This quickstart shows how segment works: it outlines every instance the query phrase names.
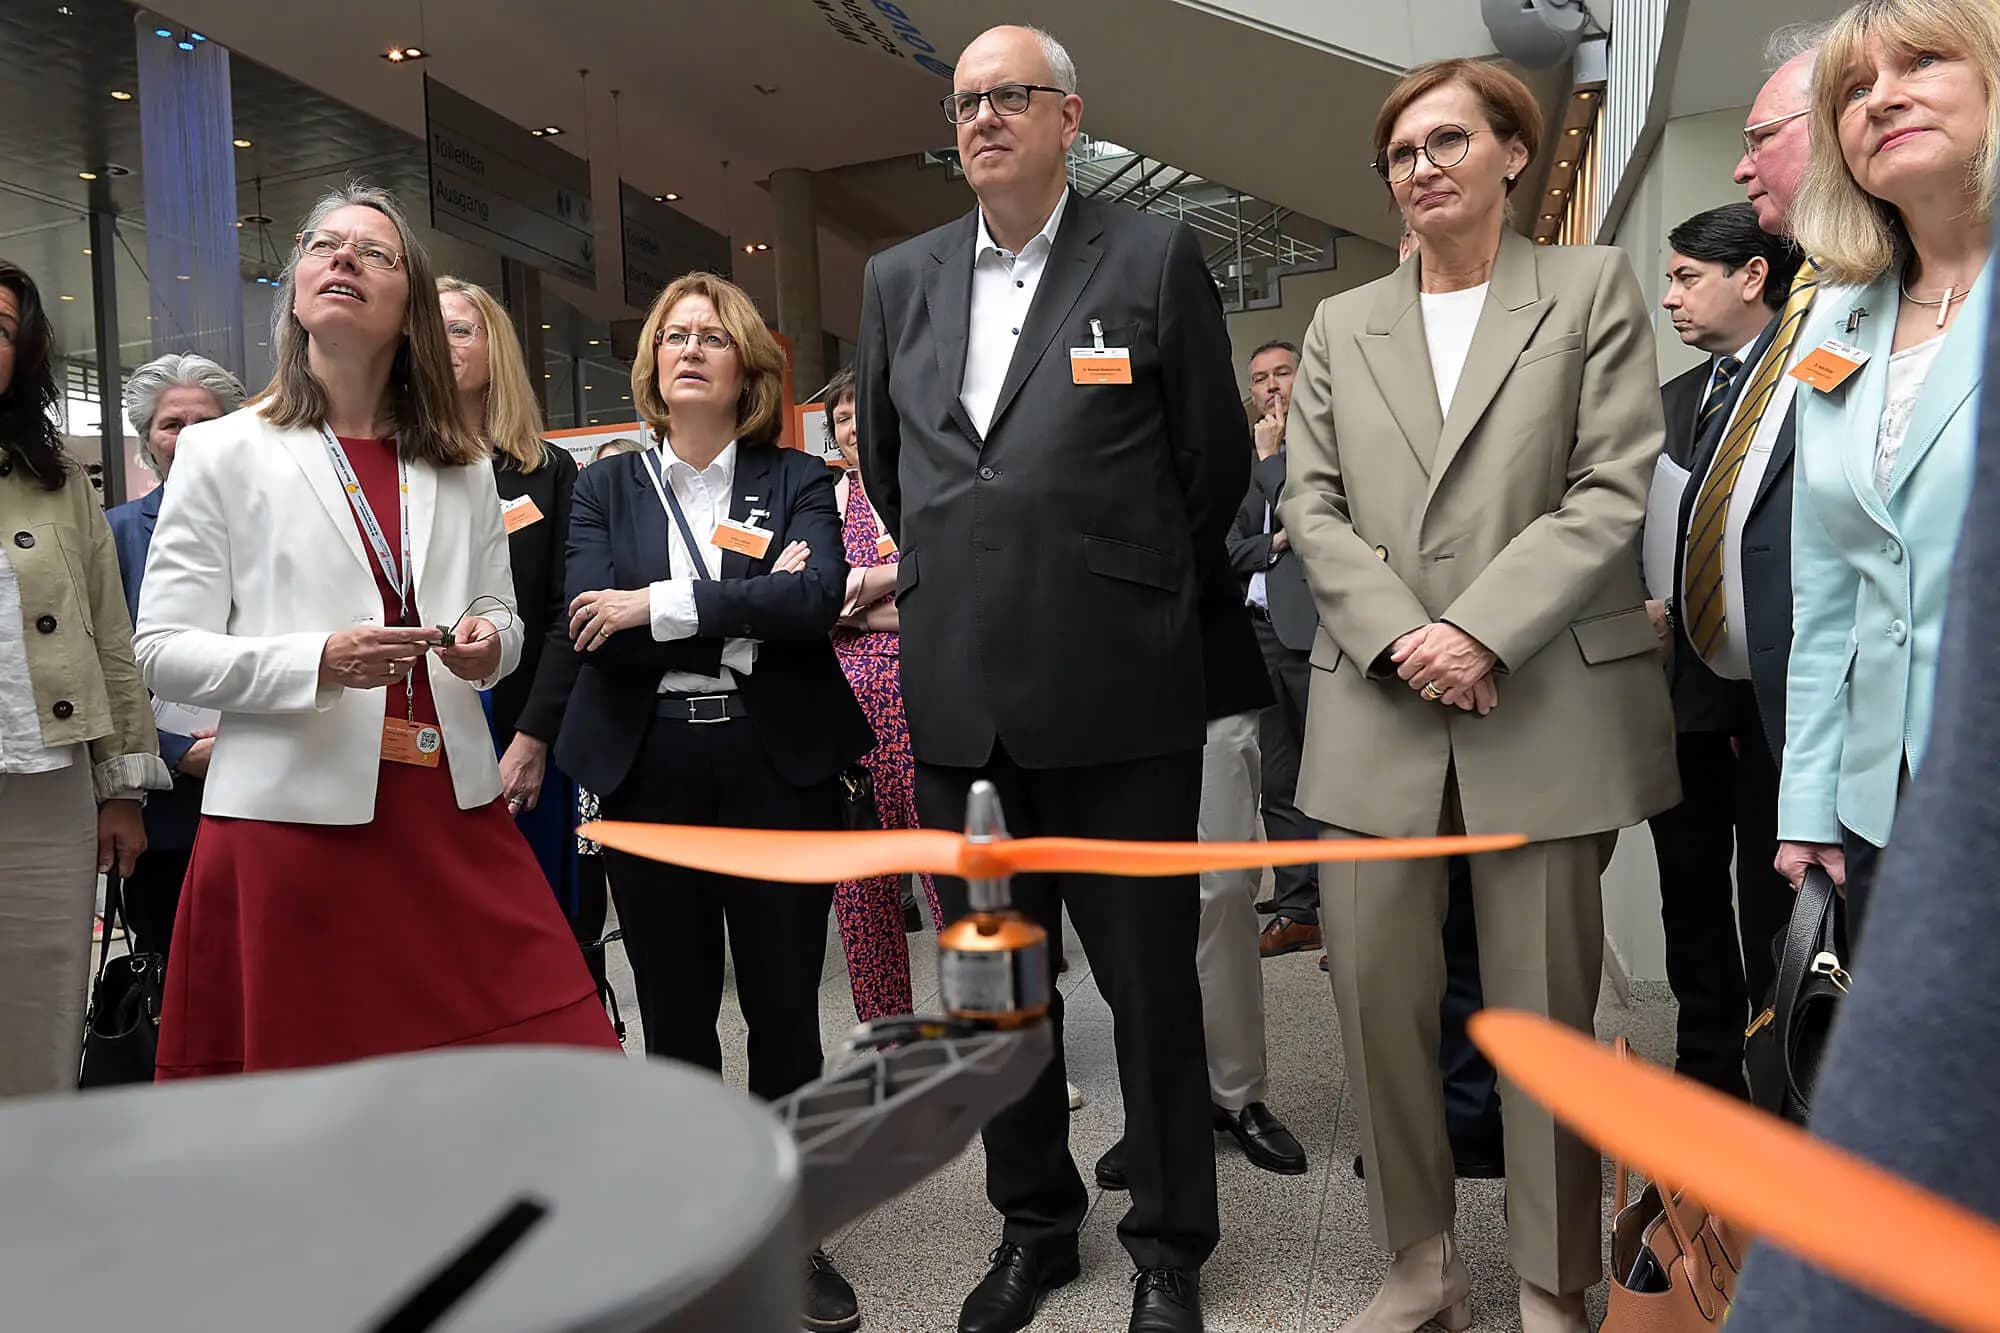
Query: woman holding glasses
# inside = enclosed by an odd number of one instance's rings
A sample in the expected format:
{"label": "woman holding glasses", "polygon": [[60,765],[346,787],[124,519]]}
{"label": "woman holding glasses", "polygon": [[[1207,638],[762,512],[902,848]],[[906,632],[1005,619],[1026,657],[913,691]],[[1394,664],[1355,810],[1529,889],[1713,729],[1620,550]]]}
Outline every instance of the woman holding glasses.
{"label": "woman holding glasses", "polygon": [[[1600,878],[1619,831],[1677,800],[1671,715],[1632,548],[1663,429],[1648,314],[1626,259],[1615,249],[1535,246],[1507,226],[1509,192],[1537,150],[1542,119],[1532,93],[1513,75],[1480,61],[1453,60],[1414,69],[1391,93],[1375,122],[1376,167],[1418,241],[1416,256],[1388,277],[1322,302],[1307,332],[1291,405],[1288,484],[1279,510],[1320,611],[1298,805],[1339,837],[1521,832],[1528,846],[1469,860],[1484,1000],[1592,1031],[1603,943]],[[1379,1295],[1347,1328],[1352,1333],[1411,1333],[1433,1317],[1451,1330],[1468,1325],[1471,1279],[1452,1238],[1454,1167],[1438,1070],[1447,865],[1433,861],[1326,864],[1320,878],[1330,969],[1355,1096],[1374,1237],[1395,1256]],[[1585,1333],[1583,1293],[1600,1278],[1600,1157],[1512,1087],[1503,1087],[1511,1253],[1524,1333]]]}
{"label": "woman holding glasses", "polygon": [[143,583],[136,652],[156,696],[220,714],[198,835],[175,932],[158,1058],[160,1078],[279,1069],[460,1044],[531,1042],[618,1048],[577,948],[503,802],[496,758],[478,696],[514,668],[522,651],[502,521],[482,443],[463,421],[434,281],[398,205],[386,192],[356,185],[324,196],[307,218],[279,289],[275,378],[256,405],[184,431]]}
{"label": "woman holding glasses", "polygon": [[568,640],[564,590],[566,545],[577,468],[572,456],[542,440],[540,413],[510,318],[486,289],[451,276],[437,282],[463,424],[489,447],[522,630],[520,666],[486,694],[490,724],[499,750],[503,797],[566,913],[574,922],[577,912],[575,783],[547,762],[578,667]]}

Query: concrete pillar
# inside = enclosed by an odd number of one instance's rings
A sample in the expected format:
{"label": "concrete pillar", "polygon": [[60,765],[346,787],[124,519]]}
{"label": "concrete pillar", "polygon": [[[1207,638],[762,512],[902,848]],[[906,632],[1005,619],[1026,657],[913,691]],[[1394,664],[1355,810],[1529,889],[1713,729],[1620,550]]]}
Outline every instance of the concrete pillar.
{"label": "concrete pillar", "polygon": [[819,243],[811,171],[788,167],[771,173],[770,188],[775,219],[774,247],[778,329],[793,343],[795,392],[802,396],[815,394],[830,376],[825,361],[820,299]]}

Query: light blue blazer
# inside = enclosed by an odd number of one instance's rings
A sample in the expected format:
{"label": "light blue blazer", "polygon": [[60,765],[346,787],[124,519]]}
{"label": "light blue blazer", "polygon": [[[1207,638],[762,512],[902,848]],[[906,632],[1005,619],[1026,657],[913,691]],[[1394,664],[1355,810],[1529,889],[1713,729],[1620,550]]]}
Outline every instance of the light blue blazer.
{"label": "light blue blazer", "polygon": [[[1983,271],[1931,366],[1909,425],[1886,500],[1874,482],[1874,459],[1899,301],[1897,271],[1864,288],[1823,288],[1794,348],[1799,356],[1833,335],[1869,351],[1868,363],[1831,393],[1798,388],[1793,540],[1794,640],[1789,670],[1778,823],[1781,840],[1838,844],[1843,826],[1872,844],[1885,846],[1893,823],[1903,769],[1917,771],[1933,721],[1934,684],[1952,562],[1968,496],[1975,451],[1975,393],[1982,380],[1989,274]],[[1844,332],[1850,312],[1858,307],[1869,312],[1857,334]]]}

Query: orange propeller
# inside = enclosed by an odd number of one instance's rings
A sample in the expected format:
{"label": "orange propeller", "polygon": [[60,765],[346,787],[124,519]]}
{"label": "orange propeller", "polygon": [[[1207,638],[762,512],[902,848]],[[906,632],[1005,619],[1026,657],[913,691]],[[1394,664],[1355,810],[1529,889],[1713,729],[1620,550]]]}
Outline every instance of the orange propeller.
{"label": "orange propeller", "polygon": [[1942,1326],[1985,1333],[2000,1333],[2000,1307],[1979,1275],[2000,1272],[2000,1227],[1960,1206],[1733,1098],[1639,1061],[1621,1061],[1594,1040],[1533,1015],[1488,1010],[1471,1019],[1470,1034],[1498,1068],[1588,1142],[1697,1198],[1721,1217],[1829,1272]]}
{"label": "orange propeller", "polygon": [[969,879],[995,879],[1022,873],[1061,872],[1157,877],[1209,871],[1328,862],[1435,858],[1512,849],[1526,843],[1521,835],[1235,843],[1153,843],[1070,838],[1031,838],[976,842],[959,833],[940,830],[833,832],[771,831],[600,821],[579,828],[581,836],[628,854],[713,872],[778,881],[822,883],[912,872],[946,874]]}

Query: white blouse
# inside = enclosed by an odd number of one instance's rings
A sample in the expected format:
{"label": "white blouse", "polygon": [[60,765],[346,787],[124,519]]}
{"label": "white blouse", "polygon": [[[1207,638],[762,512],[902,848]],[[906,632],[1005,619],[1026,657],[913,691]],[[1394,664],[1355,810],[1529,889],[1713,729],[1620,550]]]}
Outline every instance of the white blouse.
{"label": "white blouse", "polygon": [[1907,431],[1929,371],[1946,338],[1941,335],[1893,354],[1889,360],[1886,401],[1878,430],[1874,463],[1874,481],[1885,500],[1890,491]]}
{"label": "white blouse", "polygon": [[1481,284],[1475,287],[1447,293],[1424,293],[1420,295],[1422,317],[1441,413],[1447,414],[1474,336],[1489,284]]}
{"label": "white blouse", "polygon": [[70,767],[75,761],[76,744],[50,747],[43,744],[27,653],[18,576],[4,549],[0,547],[0,773],[27,774],[50,772]]}

